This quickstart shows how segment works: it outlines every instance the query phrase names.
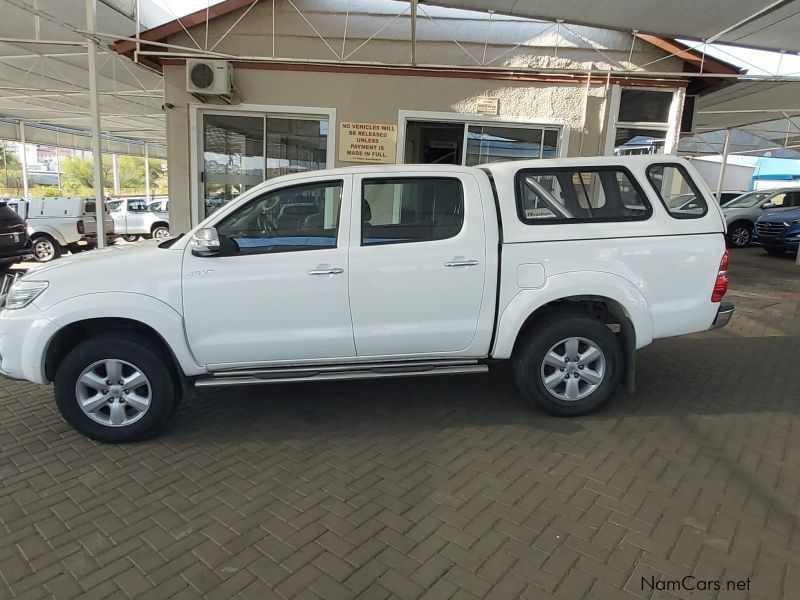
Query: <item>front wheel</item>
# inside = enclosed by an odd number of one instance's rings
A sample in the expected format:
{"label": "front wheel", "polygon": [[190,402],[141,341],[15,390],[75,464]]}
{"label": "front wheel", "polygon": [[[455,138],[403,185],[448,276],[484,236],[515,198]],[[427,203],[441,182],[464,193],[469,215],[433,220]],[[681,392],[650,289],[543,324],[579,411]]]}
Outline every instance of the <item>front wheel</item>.
{"label": "front wheel", "polygon": [[146,338],[131,334],[90,337],[70,351],[58,367],[55,378],[55,399],[62,416],[76,429],[88,437],[101,442],[118,443],[139,441],[155,435],[168,421],[177,403],[177,392],[167,367],[170,363],[159,349]]}
{"label": "front wheel", "polygon": [[734,248],[744,248],[750,245],[752,238],[752,226],[745,223],[737,223],[732,226],[728,233],[728,245]]}
{"label": "front wheel", "polygon": [[514,360],[514,370],[517,384],[523,395],[543,410],[556,416],[577,416],[589,413],[608,401],[620,385],[624,369],[624,358],[621,346],[615,334],[603,323],[578,312],[564,311],[553,314],[524,341]]}
{"label": "front wheel", "polygon": [[139,236],[137,235],[127,234],[121,236],[124,241],[129,242],[134,242],[138,240]]}
{"label": "front wheel", "polygon": [[58,258],[61,256],[61,247],[54,239],[46,235],[43,235],[33,240],[33,252],[37,261],[42,263],[49,262]]}

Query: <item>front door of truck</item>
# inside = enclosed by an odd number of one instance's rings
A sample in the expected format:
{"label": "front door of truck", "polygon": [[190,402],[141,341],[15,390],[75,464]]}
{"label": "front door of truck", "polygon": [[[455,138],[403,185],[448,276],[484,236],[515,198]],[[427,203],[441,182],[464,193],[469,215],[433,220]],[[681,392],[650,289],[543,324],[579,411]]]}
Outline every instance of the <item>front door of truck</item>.
{"label": "front door of truck", "polygon": [[183,297],[187,337],[193,353],[203,365],[254,365],[276,361],[299,362],[354,357],[355,352],[348,294],[348,242],[350,231],[350,200],[352,176],[311,177],[254,197],[231,212],[222,215],[214,224],[221,242],[221,253],[210,256],[194,256],[190,245],[186,247],[183,268]]}
{"label": "front door of truck", "polygon": [[451,355],[470,354],[483,300],[486,270],[486,239],[479,187],[474,175],[463,173],[441,176],[429,170],[417,173],[403,170],[402,176],[365,174],[354,177],[354,194],[350,246],[350,296],[356,349],[359,356],[391,356],[437,354]]}

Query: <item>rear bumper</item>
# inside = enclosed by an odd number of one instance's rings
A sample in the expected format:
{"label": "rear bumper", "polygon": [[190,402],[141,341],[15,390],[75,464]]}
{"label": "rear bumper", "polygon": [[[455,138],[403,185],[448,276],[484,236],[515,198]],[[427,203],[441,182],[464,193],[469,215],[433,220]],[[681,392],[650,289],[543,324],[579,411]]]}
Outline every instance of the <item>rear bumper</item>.
{"label": "rear bumper", "polygon": [[735,309],[733,303],[729,302],[721,302],[714,321],[709,329],[718,329],[727,325],[733,314]]}

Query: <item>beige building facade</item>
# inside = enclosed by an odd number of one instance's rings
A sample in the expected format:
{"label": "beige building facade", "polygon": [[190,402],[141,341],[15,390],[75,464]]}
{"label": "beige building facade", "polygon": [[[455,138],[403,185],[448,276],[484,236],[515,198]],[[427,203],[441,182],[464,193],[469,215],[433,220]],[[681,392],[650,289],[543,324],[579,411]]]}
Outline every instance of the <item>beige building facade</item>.
{"label": "beige building facade", "polygon": [[[680,74],[693,68],[693,55],[671,56],[669,41],[598,30],[426,7],[424,27],[417,25],[415,51],[409,56],[407,3],[377,0],[372,2],[307,0],[290,3],[278,0],[239,7],[235,0],[218,5],[224,13],[194,26],[168,24],[143,35],[165,46],[146,46],[136,57],[164,70],[172,231],[183,232],[250,187],[278,175],[351,164],[424,163],[480,164],[488,161],[675,151],[688,91],[690,97],[699,83]],[[187,61],[224,60],[232,65],[234,88],[228,98],[193,95],[187,91]],[[708,60],[704,67],[724,70],[728,66]]]}

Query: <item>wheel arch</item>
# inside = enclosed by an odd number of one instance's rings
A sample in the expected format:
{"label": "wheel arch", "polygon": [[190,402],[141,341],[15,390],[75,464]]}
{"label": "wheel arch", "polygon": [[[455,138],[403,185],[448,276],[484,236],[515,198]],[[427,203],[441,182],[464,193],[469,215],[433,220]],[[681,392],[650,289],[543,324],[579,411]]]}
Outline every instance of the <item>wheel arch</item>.
{"label": "wheel arch", "polygon": [[175,374],[181,379],[205,373],[205,368],[198,363],[192,354],[185,337],[182,318],[172,307],[157,299],[140,294],[134,294],[136,301],[131,303],[131,294],[111,292],[78,296],[57,304],[45,311],[45,315],[58,329],[48,338],[42,351],[42,371],[47,381],[52,381],[59,362],[76,343],[92,335],[113,332],[119,329],[148,337],[165,352],[167,357],[173,361]]}
{"label": "wheel arch", "polygon": [[34,228],[34,230],[30,237],[33,242],[38,238],[46,237],[52,240],[56,244],[61,247],[67,246],[67,242],[64,237],[57,229],[47,226],[48,227]]}
{"label": "wheel arch", "polygon": [[87,339],[106,333],[110,330],[135,334],[143,337],[154,343],[165,360],[169,360],[174,368],[169,370],[178,391],[185,388],[185,376],[178,360],[168,343],[156,329],[140,321],[121,317],[100,317],[75,321],[58,330],[49,343],[44,356],[44,372],[48,381],[54,381],[57,368],[67,353],[79,343]]}
{"label": "wheel arch", "polygon": [[151,235],[152,233],[156,228],[161,227],[165,227],[169,230],[169,223],[165,221],[156,221],[151,225],[150,230]]}
{"label": "wheel arch", "polygon": [[511,358],[522,340],[533,332],[538,324],[558,311],[569,310],[580,312],[598,319],[611,328],[619,337],[626,363],[626,384],[629,389],[633,387],[635,350],[650,343],[653,338],[652,321],[647,303],[639,289],[626,279],[614,274],[591,272],[573,272],[550,277],[542,289],[523,290],[516,294],[501,313],[497,327],[497,334],[492,352],[492,358],[502,359]]}

